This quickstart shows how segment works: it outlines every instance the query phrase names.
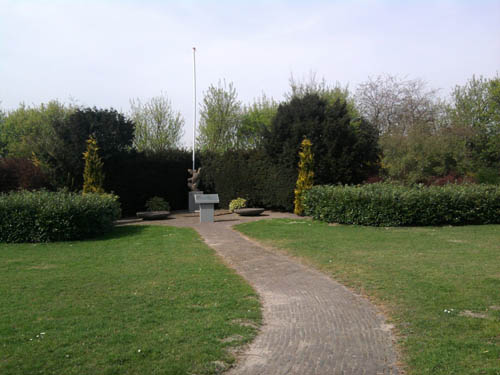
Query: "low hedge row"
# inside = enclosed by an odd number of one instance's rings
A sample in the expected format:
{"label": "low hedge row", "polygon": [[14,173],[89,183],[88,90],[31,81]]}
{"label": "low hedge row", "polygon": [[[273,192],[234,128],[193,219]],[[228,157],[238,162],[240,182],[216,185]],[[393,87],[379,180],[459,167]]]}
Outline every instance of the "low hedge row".
{"label": "low hedge row", "polygon": [[13,192],[6,194],[0,194],[0,242],[44,242],[86,239],[110,231],[113,227],[113,221],[119,218],[121,214],[117,196],[106,194],[102,195],[96,194],[87,194],[83,195],[64,191],[52,192],[42,190],[33,192],[25,191]]}
{"label": "low hedge row", "polygon": [[305,214],[319,220],[348,224],[353,224],[373,226],[420,226],[443,225],[489,224],[500,224],[500,187],[491,185],[452,185],[427,187],[423,186],[410,187],[400,186],[384,183],[378,183],[360,186],[315,186],[305,194]]}

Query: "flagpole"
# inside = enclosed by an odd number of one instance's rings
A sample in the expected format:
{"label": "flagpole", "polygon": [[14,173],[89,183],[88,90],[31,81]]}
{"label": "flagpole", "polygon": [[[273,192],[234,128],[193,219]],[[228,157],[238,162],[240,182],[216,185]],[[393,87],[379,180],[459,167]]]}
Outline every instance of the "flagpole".
{"label": "flagpole", "polygon": [[197,112],[196,97],[196,49],[197,48],[193,47],[193,92],[194,100],[193,109],[194,113],[193,130],[193,149],[192,160],[193,165],[192,167],[193,171],[193,175],[194,177],[195,163],[195,150],[196,128],[196,123],[197,125],[196,116]]}

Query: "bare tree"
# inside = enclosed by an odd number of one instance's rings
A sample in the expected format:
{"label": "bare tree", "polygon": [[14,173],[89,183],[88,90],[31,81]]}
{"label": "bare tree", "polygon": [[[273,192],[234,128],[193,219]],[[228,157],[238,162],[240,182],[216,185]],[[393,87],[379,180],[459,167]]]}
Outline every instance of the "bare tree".
{"label": "bare tree", "polygon": [[392,75],[382,75],[362,83],[357,87],[355,98],[357,106],[363,116],[378,128],[381,135],[389,133],[405,134],[416,126],[433,127],[437,126],[443,106],[437,96],[438,90],[428,89],[426,82],[420,79],[406,80]]}

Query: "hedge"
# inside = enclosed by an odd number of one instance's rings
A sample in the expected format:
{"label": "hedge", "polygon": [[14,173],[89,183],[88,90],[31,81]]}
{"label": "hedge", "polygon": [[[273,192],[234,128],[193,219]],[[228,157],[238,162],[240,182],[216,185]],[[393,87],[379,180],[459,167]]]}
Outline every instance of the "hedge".
{"label": "hedge", "polygon": [[113,228],[113,221],[120,217],[120,207],[116,196],[108,194],[103,195],[95,194],[87,194],[83,195],[64,191],[52,192],[42,190],[33,192],[27,191],[13,192],[5,194],[0,194],[0,242],[43,242],[77,240],[89,238],[108,232]]}
{"label": "hedge", "polygon": [[202,189],[206,193],[218,193],[221,207],[227,208],[231,200],[238,198],[246,198],[248,207],[259,207],[289,211],[293,210],[294,189],[297,178],[297,170],[287,169],[279,166],[270,159],[262,150],[241,151],[228,151],[222,154],[209,153],[205,152],[201,156],[202,171],[200,180]]}
{"label": "hedge", "polygon": [[118,195],[124,215],[134,215],[139,211],[145,211],[145,205],[148,200],[155,196],[164,198],[170,205],[172,210],[188,209],[188,190],[187,183],[188,173],[187,169],[192,167],[192,153],[182,150],[172,150],[167,152],[151,155],[133,152],[116,156],[104,162],[104,169],[105,173],[104,186],[105,191]]}
{"label": "hedge", "polygon": [[492,185],[470,185],[422,186],[408,187],[382,183],[360,186],[315,186],[305,194],[305,214],[319,220],[344,224],[355,224],[373,226],[425,226],[448,225],[485,224],[500,224],[500,187]]}
{"label": "hedge", "polygon": [[[156,196],[161,197],[168,201],[173,210],[186,209],[188,205],[187,169],[192,167],[192,154],[185,150],[172,150],[152,155],[132,151],[117,153],[104,161],[104,191],[118,195],[122,210],[125,215],[134,215],[138,211],[144,211],[146,200]],[[35,190],[43,188],[52,189],[47,177],[31,160],[25,159],[0,158],[0,193],[18,190]],[[72,185],[67,188],[81,189],[81,185]],[[82,166],[84,162],[82,157]]]}

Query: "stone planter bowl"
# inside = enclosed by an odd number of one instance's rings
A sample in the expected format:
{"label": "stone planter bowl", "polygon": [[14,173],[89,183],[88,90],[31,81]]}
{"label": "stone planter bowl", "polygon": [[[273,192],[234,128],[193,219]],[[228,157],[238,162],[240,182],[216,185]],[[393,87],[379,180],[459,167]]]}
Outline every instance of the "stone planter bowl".
{"label": "stone planter bowl", "polygon": [[257,216],[264,212],[264,208],[242,208],[240,209],[235,209],[234,212],[241,216]]}
{"label": "stone planter bowl", "polygon": [[166,219],[170,215],[170,211],[146,211],[144,212],[138,212],[137,211],[136,216],[143,219],[144,220],[161,220]]}

